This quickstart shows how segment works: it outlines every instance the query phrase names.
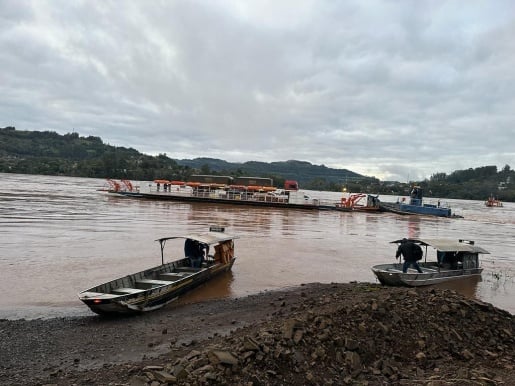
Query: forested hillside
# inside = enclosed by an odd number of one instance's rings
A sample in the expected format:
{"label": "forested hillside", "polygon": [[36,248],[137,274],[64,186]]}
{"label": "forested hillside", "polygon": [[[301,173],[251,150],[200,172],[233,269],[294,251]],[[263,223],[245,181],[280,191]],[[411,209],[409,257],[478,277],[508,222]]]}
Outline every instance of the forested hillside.
{"label": "forested hillside", "polygon": [[11,127],[0,128],[0,172],[32,174],[59,175],[104,178],[124,178],[143,181],[159,178],[174,180],[187,180],[191,174],[212,174],[236,176],[252,176],[273,178],[276,186],[282,186],[285,179],[296,179],[304,189],[340,191],[344,188],[348,191],[381,194],[407,195],[411,184],[415,183],[423,187],[426,196],[484,200],[491,194],[504,201],[515,201],[515,172],[507,164],[499,171],[496,166],[486,166],[473,169],[459,170],[448,175],[444,173],[434,173],[429,180],[406,183],[381,181],[375,178],[363,176],[345,169],[334,169],[321,165],[314,165],[308,162],[292,160],[272,163],[252,161],[241,163],[231,163],[220,159],[204,158],[176,160],[162,154],[155,156],[145,155],[134,149],[104,144],[100,137],[81,137],[77,132],[61,135],[51,131],[21,131]]}
{"label": "forested hillside", "polygon": [[236,176],[256,176],[273,178],[276,185],[281,187],[285,179],[296,179],[306,189],[336,190],[341,189],[342,181],[349,178],[368,179],[358,174],[344,169],[333,169],[299,161],[292,161],[268,163],[261,162],[231,163],[222,160],[206,158],[199,158],[192,160],[177,160],[170,158],[165,154],[154,156],[145,155],[132,148],[118,147],[104,144],[100,137],[81,137],[76,132],[62,135],[49,131],[21,131],[11,127],[0,129],[0,172],[91,177],[102,178],[125,178],[135,180],[152,180],[158,178],[174,180],[187,180],[191,174],[214,174]]}
{"label": "forested hillside", "polygon": [[494,166],[489,166],[479,167],[474,169],[458,170],[448,175],[444,173],[436,173],[427,181],[422,181],[420,185],[424,187],[427,192],[431,192],[434,196],[451,198],[470,199],[485,199],[492,195],[506,201],[515,201],[515,171],[511,169],[509,165],[505,165],[500,171]]}
{"label": "forested hillside", "polygon": [[231,163],[217,159],[207,158],[198,158],[191,160],[177,160],[180,165],[187,166],[200,171],[204,174],[214,174],[237,175],[268,177],[274,178],[274,181],[282,183],[285,179],[292,179],[298,181],[301,186],[307,189],[320,190],[340,190],[345,181],[353,180],[357,180],[362,183],[368,181],[380,181],[373,178],[366,177],[345,169],[335,169],[329,168],[323,165],[314,165],[308,162],[292,160],[268,163],[264,162],[250,161],[242,163]]}
{"label": "forested hillside", "polygon": [[107,145],[98,137],[81,137],[76,133],[70,133],[62,135],[49,131],[40,132],[36,131],[19,131],[12,127],[0,129],[0,172],[7,172],[31,174],[60,175],[105,178],[126,178],[138,180],[151,180],[155,178],[167,178],[163,175],[180,175],[185,172],[175,161],[163,155],[155,157],[142,154],[136,150]]}

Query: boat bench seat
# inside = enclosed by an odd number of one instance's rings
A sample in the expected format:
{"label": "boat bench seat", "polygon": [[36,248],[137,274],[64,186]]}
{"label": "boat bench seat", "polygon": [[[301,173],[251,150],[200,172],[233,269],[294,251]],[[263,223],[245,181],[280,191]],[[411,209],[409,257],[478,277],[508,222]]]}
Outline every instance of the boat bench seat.
{"label": "boat bench seat", "polygon": [[122,295],[129,294],[133,294],[143,292],[143,290],[142,289],[132,288],[116,288],[111,291],[112,294]]}
{"label": "boat bench seat", "polygon": [[191,271],[176,271],[178,272],[173,271],[175,272],[171,272],[171,274],[176,275],[183,277],[189,276],[191,273]]}
{"label": "boat bench seat", "polygon": [[192,273],[197,272],[202,268],[184,267],[178,267],[176,268],[175,269],[176,273],[188,273],[186,272]]}
{"label": "boat bench seat", "polygon": [[95,292],[87,291],[89,292],[82,292],[80,295],[85,298],[94,297],[98,297],[102,295],[105,295],[105,293]]}
{"label": "boat bench seat", "polygon": [[170,284],[170,281],[160,280],[146,279],[137,280],[135,284],[137,288],[144,289],[150,289],[156,287]]}
{"label": "boat bench seat", "polygon": [[174,273],[162,273],[157,275],[159,280],[168,281],[176,281],[184,278],[185,277],[189,276],[189,273],[185,272],[176,272]]}

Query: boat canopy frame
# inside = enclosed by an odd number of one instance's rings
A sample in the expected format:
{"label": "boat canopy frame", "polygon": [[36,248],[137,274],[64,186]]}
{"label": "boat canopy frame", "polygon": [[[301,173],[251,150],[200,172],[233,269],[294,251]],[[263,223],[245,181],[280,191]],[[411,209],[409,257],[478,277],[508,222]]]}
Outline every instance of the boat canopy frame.
{"label": "boat canopy frame", "polygon": [[[428,245],[439,251],[446,252],[459,252],[478,253],[489,254],[491,253],[481,247],[475,245],[473,241],[462,239],[457,240],[449,239],[416,239],[410,238],[405,240],[407,240],[421,245],[426,247],[426,252]],[[403,242],[403,239],[390,242],[393,243],[399,244]]]}
{"label": "boat canopy frame", "polygon": [[210,246],[218,244],[239,238],[238,236],[230,235],[224,233],[223,228],[216,228],[218,229],[207,232],[201,233],[194,233],[185,235],[181,235],[165,237],[154,240],[160,243],[162,265],[164,265],[164,249],[167,241],[174,239],[190,239]]}

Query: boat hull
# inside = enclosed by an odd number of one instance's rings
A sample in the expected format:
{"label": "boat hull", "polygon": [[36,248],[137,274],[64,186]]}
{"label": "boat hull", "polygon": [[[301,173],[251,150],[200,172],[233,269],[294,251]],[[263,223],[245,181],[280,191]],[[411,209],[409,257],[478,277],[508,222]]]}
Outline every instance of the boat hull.
{"label": "boat hull", "polygon": [[[208,203],[251,206],[266,207],[300,209],[312,210],[323,209],[322,205],[318,205],[307,203],[297,203],[270,201],[263,201],[247,199],[239,199],[217,198],[199,196],[175,194],[155,193],[112,192],[109,193],[127,197],[151,200],[163,200],[185,202]],[[330,209],[334,209],[332,205]],[[323,206],[325,207],[329,208],[329,206]]]}
{"label": "boat hull", "polygon": [[503,203],[497,200],[490,200],[485,202],[485,206],[490,207],[503,207]]}
{"label": "boat hull", "polygon": [[402,268],[403,264],[399,263],[397,264],[383,264],[372,267],[372,270],[381,284],[389,286],[399,286],[414,287],[425,286],[474,277],[480,277],[482,272],[482,268],[472,268],[444,269],[433,263],[419,263],[423,273],[419,273],[411,267],[406,274],[402,272]]}
{"label": "boat hull", "polygon": [[382,211],[391,212],[399,214],[408,215],[415,215],[413,214],[422,215],[442,217],[459,217],[452,214],[451,209],[449,208],[439,207],[431,205],[419,205],[388,203],[381,203],[380,207]]}
{"label": "boat hull", "polygon": [[[232,258],[226,263],[211,263],[207,266],[195,270],[188,267],[188,258],[149,269],[141,272],[108,282],[80,293],[79,298],[94,312],[101,315],[108,314],[131,314],[152,311],[163,307],[185,293],[217,276],[222,273],[231,270],[236,258]],[[143,289],[135,289],[136,283],[146,284],[151,288]],[[174,280],[161,280],[166,275],[174,276]],[[129,292],[123,295],[124,291]]]}

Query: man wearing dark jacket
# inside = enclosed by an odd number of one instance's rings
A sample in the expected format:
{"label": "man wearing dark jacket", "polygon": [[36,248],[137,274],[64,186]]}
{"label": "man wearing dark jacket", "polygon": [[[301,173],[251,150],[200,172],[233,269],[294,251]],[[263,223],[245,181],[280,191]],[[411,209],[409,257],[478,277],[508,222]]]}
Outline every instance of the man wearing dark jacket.
{"label": "man wearing dark jacket", "polygon": [[186,239],[184,247],[185,256],[190,259],[190,263],[192,268],[200,268],[204,259],[205,251],[204,253],[205,248],[205,244],[200,244],[198,241],[190,239]]}
{"label": "man wearing dark jacket", "polygon": [[[403,238],[397,250],[396,254],[396,258],[398,258],[402,255],[404,258],[403,273],[407,273],[409,266],[412,265],[419,273],[423,273],[423,272],[419,265],[417,261],[417,252],[420,254],[421,250],[420,246],[409,240]],[[417,250],[420,249],[420,251]]]}

